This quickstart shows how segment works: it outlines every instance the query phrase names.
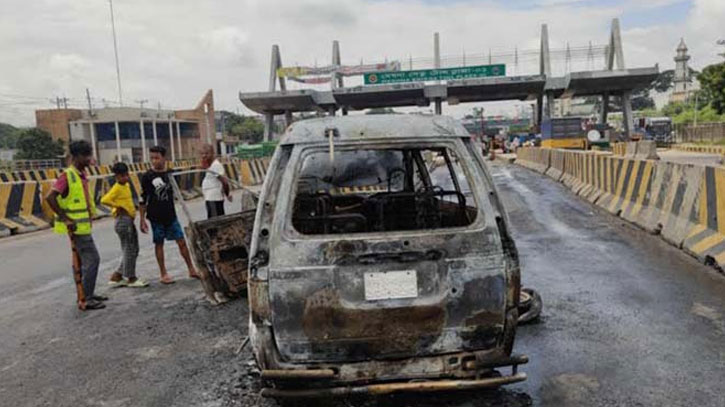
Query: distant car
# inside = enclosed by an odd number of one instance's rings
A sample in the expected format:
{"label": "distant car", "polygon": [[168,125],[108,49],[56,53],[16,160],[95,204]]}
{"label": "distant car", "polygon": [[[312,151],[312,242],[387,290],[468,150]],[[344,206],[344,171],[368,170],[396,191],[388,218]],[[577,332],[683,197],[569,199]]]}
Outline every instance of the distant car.
{"label": "distant car", "polygon": [[[512,356],[520,294],[520,275],[517,251],[507,226],[507,218],[483,158],[463,126],[447,116],[379,115],[334,117],[300,121],[289,127],[273,156],[259,199],[250,251],[248,291],[250,310],[250,340],[263,382],[264,397],[307,397],[367,393],[381,394],[404,391],[437,391],[488,388],[526,380],[526,374],[517,372],[518,365],[527,362],[526,356]],[[511,365],[511,374],[501,374],[494,369]]]}

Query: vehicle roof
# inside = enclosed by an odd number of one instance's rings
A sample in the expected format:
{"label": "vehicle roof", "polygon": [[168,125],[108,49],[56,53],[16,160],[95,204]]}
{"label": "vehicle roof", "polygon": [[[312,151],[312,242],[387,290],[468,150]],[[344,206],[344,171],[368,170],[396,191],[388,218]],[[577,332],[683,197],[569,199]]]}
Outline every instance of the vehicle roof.
{"label": "vehicle roof", "polygon": [[451,138],[471,137],[459,121],[447,116],[430,115],[382,114],[380,115],[364,115],[329,117],[299,121],[292,124],[287,130],[280,143],[284,145],[295,144],[307,144],[314,143],[327,144],[326,130],[336,128],[340,136],[335,138],[335,142],[344,141],[391,139]]}

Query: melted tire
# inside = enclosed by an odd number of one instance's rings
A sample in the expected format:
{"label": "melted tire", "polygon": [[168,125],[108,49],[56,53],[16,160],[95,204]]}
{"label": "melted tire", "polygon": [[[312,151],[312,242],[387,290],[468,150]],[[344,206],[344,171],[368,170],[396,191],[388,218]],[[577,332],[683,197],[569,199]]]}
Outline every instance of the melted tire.
{"label": "melted tire", "polygon": [[526,293],[531,299],[522,303],[519,307],[519,311],[518,324],[521,325],[536,321],[539,317],[543,308],[543,302],[541,296],[535,290],[528,288],[523,288],[522,291]]}

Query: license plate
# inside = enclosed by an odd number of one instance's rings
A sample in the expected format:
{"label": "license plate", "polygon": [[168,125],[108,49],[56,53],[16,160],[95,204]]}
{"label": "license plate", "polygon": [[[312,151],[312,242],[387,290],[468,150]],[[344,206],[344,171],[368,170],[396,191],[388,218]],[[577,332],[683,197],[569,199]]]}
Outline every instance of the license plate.
{"label": "license plate", "polygon": [[408,298],[414,298],[418,296],[417,274],[416,270],[401,270],[399,271],[373,272],[364,273],[364,281],[365,299],[369,301]]}

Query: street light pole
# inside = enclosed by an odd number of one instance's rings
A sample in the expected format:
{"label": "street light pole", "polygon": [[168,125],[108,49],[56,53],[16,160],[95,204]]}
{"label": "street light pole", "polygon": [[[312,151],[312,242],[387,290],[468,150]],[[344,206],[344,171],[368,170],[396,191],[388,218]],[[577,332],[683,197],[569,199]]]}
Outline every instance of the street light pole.
{"label": "street light pole", "polygon": [[119,105],[123,106],[122,92],[120,70],[118,52],[116,32],[115,26],[115,22],[113,8],[113,0],[109,0],[110,11],[112,28],[113,39],[115,59],[117,78],[118,91]]}

